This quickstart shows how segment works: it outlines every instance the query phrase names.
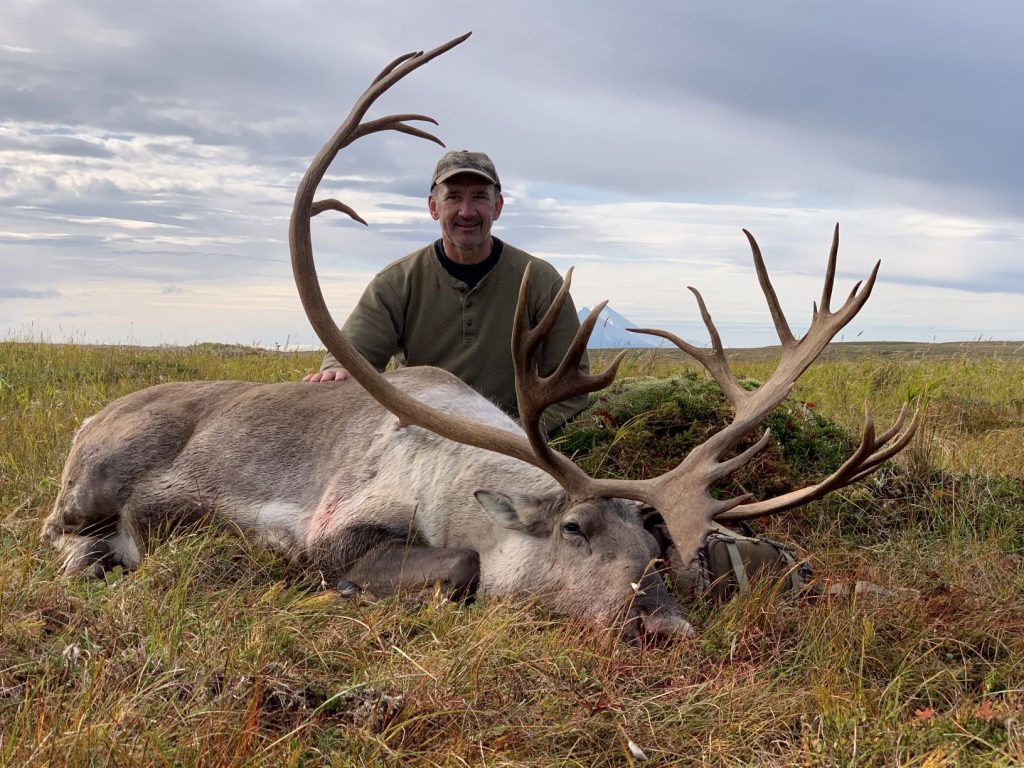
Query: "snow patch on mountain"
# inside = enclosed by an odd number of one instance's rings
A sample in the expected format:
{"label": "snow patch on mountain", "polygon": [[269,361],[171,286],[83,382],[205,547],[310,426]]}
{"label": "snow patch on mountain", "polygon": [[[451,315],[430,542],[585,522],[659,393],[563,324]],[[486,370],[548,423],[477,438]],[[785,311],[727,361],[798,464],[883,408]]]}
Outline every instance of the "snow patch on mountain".
{"label": "snow patch on mountain", "polygon": [[[667,342],[656,337],[628,332],[626,328],[637,327],[637,324],[632,322],[607,305],[599,317],[587,346],[590,349],[621,348],[654,348],[668,346]],[[579,310],[579,318],[581,323],[589,315],[590,309],[585,307]]]}

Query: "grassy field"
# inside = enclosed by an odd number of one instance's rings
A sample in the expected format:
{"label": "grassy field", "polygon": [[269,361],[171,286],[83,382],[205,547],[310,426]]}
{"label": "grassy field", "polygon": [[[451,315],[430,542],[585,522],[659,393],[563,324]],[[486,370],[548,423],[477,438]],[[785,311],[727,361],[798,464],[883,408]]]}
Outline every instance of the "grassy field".
{"label": "grassy field", "polygon": [[[56,495],[61,468],[76,424],[116,397],[161,381],[199,379],[293,380],[316,367],[320,356],[215,346],[151,349],[0,342],[0,766],[618,765],[1024,765],[1024,352],[1019,345],[924,347],[840,345],[804,376],[793,396],[844,426],[858,429],[866,399],[884,423],[912,396],[921,401],[927,423],[885,483],[866,482],[767,526],[766,533],[799,544],[826,583],[865,580],[896,590],[895,594],[786,601],[761,591],[718,608],[687,606],[699,638],[662,648],[637,648],[589,633],[529,606],[485,600],[466,606],[440,601],[389,600],[370,605],[341,604],[309,576],[222,530],[176,536],[157,546],[136,572],[95,582],[58,578],[55,554],[37,540],[40,521]],[[675,353],[635,353],[622,367],[625,376],[665,376],[688,367]],[[770,353],[742,351],[734,359],[739,374],[762,379],[771,369]]]}

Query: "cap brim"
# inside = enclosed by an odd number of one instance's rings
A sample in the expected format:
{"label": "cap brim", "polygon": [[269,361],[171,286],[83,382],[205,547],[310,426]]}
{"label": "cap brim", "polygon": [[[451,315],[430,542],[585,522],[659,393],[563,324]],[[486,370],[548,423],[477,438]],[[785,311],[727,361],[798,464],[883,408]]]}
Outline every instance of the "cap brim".
{"label": "cap brim", "polygon": [[488,174],[481,170],[465,168],[455,168],[444,172],[435,178],[432,183],[432,187],[437,184],[441,183],[455,176],[463,174],[475,175],[496,186],[498,185],[498,181]]}

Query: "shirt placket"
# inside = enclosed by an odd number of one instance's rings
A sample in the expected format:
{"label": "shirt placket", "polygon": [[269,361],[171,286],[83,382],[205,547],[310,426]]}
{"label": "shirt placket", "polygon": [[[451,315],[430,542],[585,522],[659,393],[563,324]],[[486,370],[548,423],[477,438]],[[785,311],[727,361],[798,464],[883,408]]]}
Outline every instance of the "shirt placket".
{"label": "shirt placket", "polygon": [[460,288],[460,295],[462,306],[462,333],[463,343],[467,345],[474,343],[479,331],[479,320],[477,308],[479,302],[476,300],[476,288],[471,290],[466,287]]}

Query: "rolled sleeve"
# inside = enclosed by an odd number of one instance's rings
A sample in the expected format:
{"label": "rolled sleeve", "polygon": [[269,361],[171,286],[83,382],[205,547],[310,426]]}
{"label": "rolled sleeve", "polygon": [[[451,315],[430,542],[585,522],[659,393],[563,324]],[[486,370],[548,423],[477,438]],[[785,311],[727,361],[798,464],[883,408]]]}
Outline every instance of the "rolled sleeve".
{"label": "rolled sleeve", "polygon": [[[357,304],[342,327],[342,333],[378,371],[383,371],[398,350],[401,338],[404,313],[403,303],[381,273],[376,276],[367,287]],[[343,367],[329,351],[325,356],[320,371]]]}

